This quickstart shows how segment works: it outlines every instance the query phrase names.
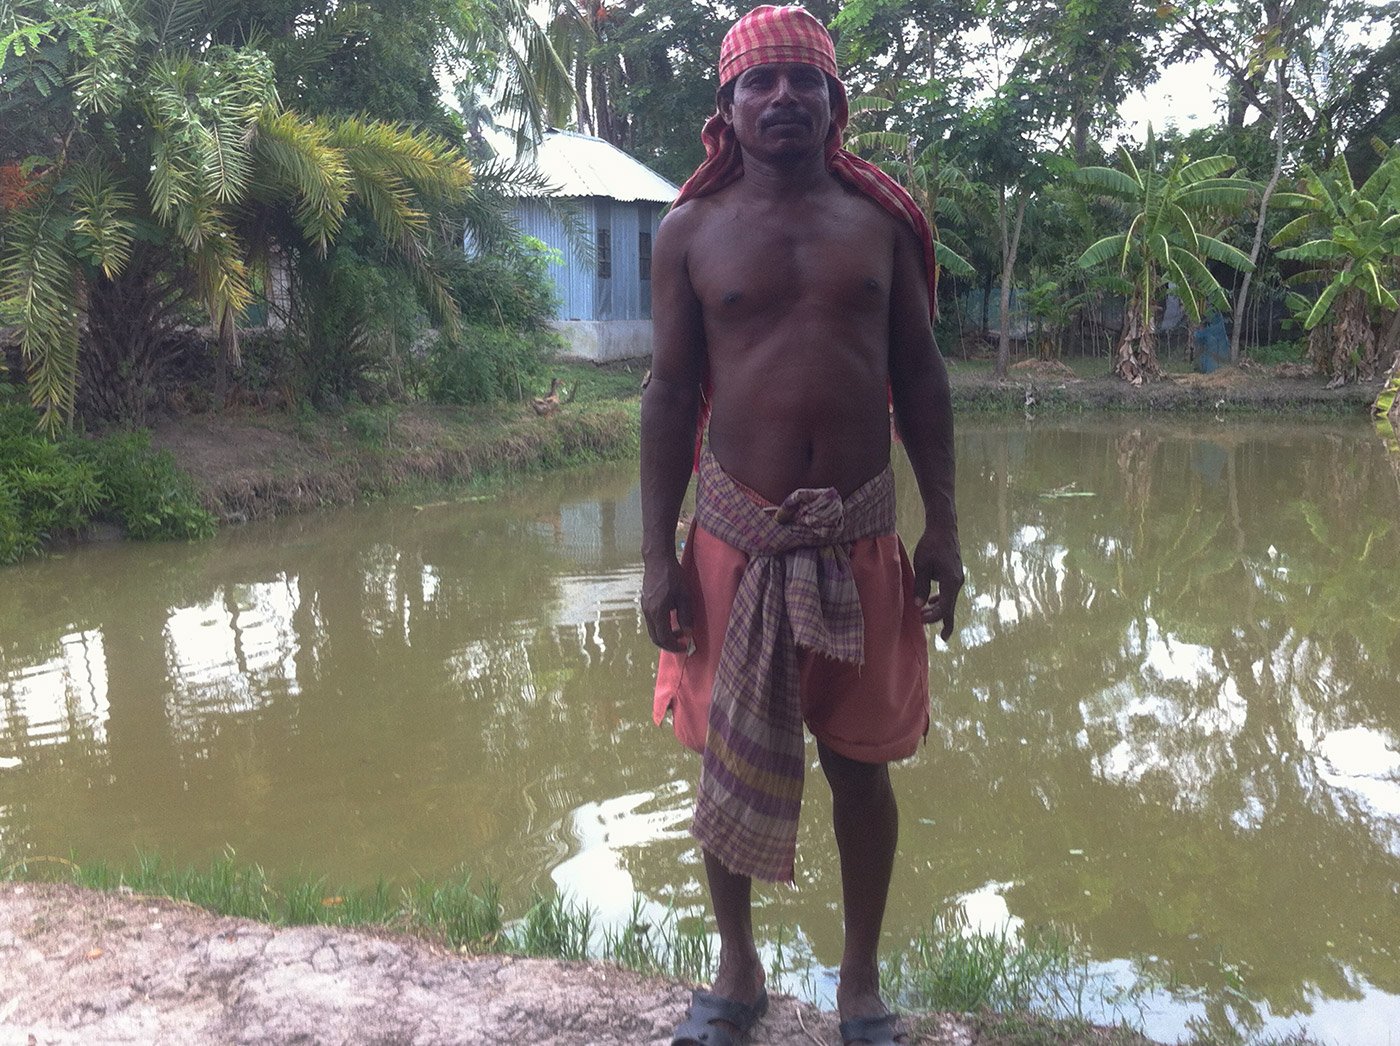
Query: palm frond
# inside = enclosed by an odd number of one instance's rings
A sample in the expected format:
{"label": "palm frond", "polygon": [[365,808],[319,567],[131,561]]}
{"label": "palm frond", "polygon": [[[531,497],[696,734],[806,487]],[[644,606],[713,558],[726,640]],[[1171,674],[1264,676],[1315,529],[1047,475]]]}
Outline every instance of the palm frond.
{"label": "palm frond", "polygon": [[976,269],[969,261],[941,240],[935,240],[933,245],[935,261],[937,265],[960,277],[969,278],[976,275]]}
{"label": "palm frond", "polygon": [[126,265],[135,225],[128,217],[134,205],[134,198],[122,189],[110,170],[96,163],[84,163],[72,170],[72,231],[75,237],[75,251],[100,268],[108,278],[112,278]]}
{"label": "palm frond", "polygon": [[1213,178],[1235,167],[1236,163],[1234,156],[1218,154],[1191,162],[1182,167],[1178,173],[1178,178],[1183,185],[1189,186],[1208,178]]}
{"label": "palm frond", "polygon": [[1279,251],[1279,257],[1288,260],[1295,260],[1312,262],[1333,260],[1348,257],[1349,253],[1343,245],[1331,239],[1316,239]]}
{"label": "palm frond", "polygon": [[1134,176],[1112,168],[1091,166],[1079,168],[1071,174],[1075,181],[1088,187],[1098,189],[1124,199],[1135,199],[1143,192],[1143,186]]}
{"label": "palm frond", "polygon": [[1201,292],[1222,312],[1227,309],[1228,299],[1225,290],[1211,272],[1196,256],[1184,251],[1178,251],[1173,256],[1178,270],[1191,288]]}
{"label": "palm frond", "polygon": [[1317,225],[1318,221],[1316,214],[1309,213],[1296,217],[1283,226],[1270,241],[1270,247],[1277,248],[1305,235]]}
{"label": "palm frond", "polygon": [[1199,254],[1210,260],[1226,264],[1241,272],[1252,272],[1255,267],[1248,256],[1233,246],[1215,237],[1203,235],[1198,237]]}
{"label": "palm frond", "polygon": [[884,151],[902,157],[907,153],[909,142],[908,134],[890,131],[864,131],[851,136],[847,139],[846,148],[853,152],[864,153]]}
{"label": "palm frond", "polygon": [[1173,259],[1167,270],[1176,278],[1173,288],[1191,320],[1195,323],[1201,323],[1201,311],[1199,302],[1191,281],[1184,270],[1178,259]]}
{"label": "palm frond", "polygon": [[1312,211],[1321,210],[1321,204],[1311,195],[1287,192],[1276,192],[1270,196],[1270,205],[1294,209],[1304,209]]}
{"label": "palm frond", "polygon": [[1090,268],[1102,264],[1110,259],[1119,257],[1128,242],[1128,236],[1124,234],[1116,234],[1101,239],[1091,246],[1077,259],[1076,264],[1084,268]]}
{"label": "palm frond", "polygon": [[1175,202],[1181,207],[1188,210],[1213,209],[1241,209],[1246,205],[1253,190],[1251,184],[1235,185],[1221,183],[1199,183],[1177,195]]}
{"label": "palm frond", "polygon": [[268,109],[258,119],[252,147],[260,163],[266,167],[269,181],[276,189],[290,192],[297,200],[295,218],[302,233],[322,255],[340,228],[351,191],[350,177],[343,152],[331,144],[328,127],[305,119],[292,112],[278,113]]}
{"label": "palm frond", "polygon": [[1310,331],[1320,324],[1327,316],[1335,299],[1347,286],[1343,274],[1339,274],[1332,282],[1327,285],[1312,306],[1304,322],[1304,329]]}
{"label": "palm frond", "polygon": [[40,426],[52,435],[70,420],[75,404],[78,358],[78,327],[76,263],[69,240],[70,220],[51,195],[33,208],[8,214],[5,234],[6,254],[0,261],[0,313],[19,328],[21,356],[26,368],[31,401],[40,416]]}

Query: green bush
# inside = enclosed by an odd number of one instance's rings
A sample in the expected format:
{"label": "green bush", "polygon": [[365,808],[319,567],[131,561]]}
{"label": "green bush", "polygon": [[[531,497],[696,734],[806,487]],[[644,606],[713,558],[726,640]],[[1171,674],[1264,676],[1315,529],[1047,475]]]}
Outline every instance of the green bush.
{"label": "green bush", "polygon": [[0,563],[10,563],[40,550],[50,538],[78,531],[94,520],[116,522],[137,538],[177,537],[192,538],[207,536],[216,528],[212,515],[201,506],[192,482],[177,470],[169,453],[151,451],[146,433],[123,434],[94,440],[68,435],[53,442],[36,431],[34,413],[26,406],[0,404]]}
{"label": "green bush", "polygon": [[1302,362],[1306,360],[1307,341],[1283,341],[1249,347],[1244,351],[1249,359],[1257,364],[1268,365],[1283,363]]}
{"label": "green bush", "polygon": [[440,332],[431,344],[426,364],[426,392],[433,402],[461,405],[507,399],[520,399],[542,379],[546,362],[557,346],[556,337],[545,331],[527,332],[508,330],[473,323],[464,326],[454,338]]}
{"label": "green bush", "polygon": [[454,337],[442,332],[430,343],[425,364],[426,393],[432,401],[456,404],[480,403],[503,399],[521,399],[542,380],[546,362],[562,345],[550,325],[557,303],[548,275],[549,251],[541,242],[526,238],[518,248],[496,257],[456,258],[447,271],[451,290],[461,312],[461,329]]}
{"label": "green bush", "polygon": [[290,335],[295,357],[294,393],[322,407],[335,407],[354,400],[375,401],[406,392],[405,368],[410,368],[413,348],[426,322],[417,287],[403,268],[384,261],[385,247],[378,236],[353,219],[347,220],[334,247],[323,258],[310,250],[297,254]]}
{"label": "green bush", "polygon": [[548,273],[549,262],[556,253],[539,240],[526,236],[516,248],[498,255],[470,258],[458,254],[447,267],[446,275],[465,324],[487,325],[522,332],[547,330],[555,313],[557,301]]}
{"label": "green bush", "polygon": [[191,479],[179,470],[169,452],[151,450],[149,433],[143,431],[109,436],[98,440],[71,440],[68,445],[72,454],[91,463],[105,491],[104,515],[120,523],[131,536],[141,539],[168,538],[195,539],[210,536],[215,528],[214,518],[200,503],[198,493]]}

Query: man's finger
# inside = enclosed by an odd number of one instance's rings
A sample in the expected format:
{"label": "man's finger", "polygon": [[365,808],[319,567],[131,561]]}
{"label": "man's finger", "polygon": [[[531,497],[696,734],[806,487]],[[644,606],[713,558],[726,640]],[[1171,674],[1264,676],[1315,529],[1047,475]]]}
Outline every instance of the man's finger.
{"label": "man's finger", "polygon": [[940,634],[941,638],[946,642],[950,640],[954,630],[954,607],[949,605],[946,612],[943,616],[944,625]]}

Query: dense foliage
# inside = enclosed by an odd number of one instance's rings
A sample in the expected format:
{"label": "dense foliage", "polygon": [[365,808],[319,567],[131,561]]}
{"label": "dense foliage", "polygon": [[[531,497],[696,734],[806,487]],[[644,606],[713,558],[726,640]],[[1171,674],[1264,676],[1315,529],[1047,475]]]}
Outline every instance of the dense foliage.
{"label": "dense foliage", "polygon": [[214,530],[213,516],[201,506],[192,482],[177,470],[169,453],[152,451],[147,433],[125,433],[92,440],[68,434],[52,441],[35,430],[33,410],[20,405],[0,403],[0,565],[39,550],[50,539],[79,532],[93,522],[112,522],[132,536],[142,538],[193,538],[206,536]]}

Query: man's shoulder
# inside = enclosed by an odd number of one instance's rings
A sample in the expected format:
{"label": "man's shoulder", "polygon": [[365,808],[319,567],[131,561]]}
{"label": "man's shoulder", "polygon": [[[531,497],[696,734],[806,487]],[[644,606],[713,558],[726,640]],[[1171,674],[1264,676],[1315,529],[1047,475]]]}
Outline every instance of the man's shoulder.
{"label": "man's shoulder", "polygon": [[660,228],[672,235],[688,236],[698,231],[724,209],[731,194],[732,186],[728,186],[715,192],[689,199],[673,206],[663,218]]}

